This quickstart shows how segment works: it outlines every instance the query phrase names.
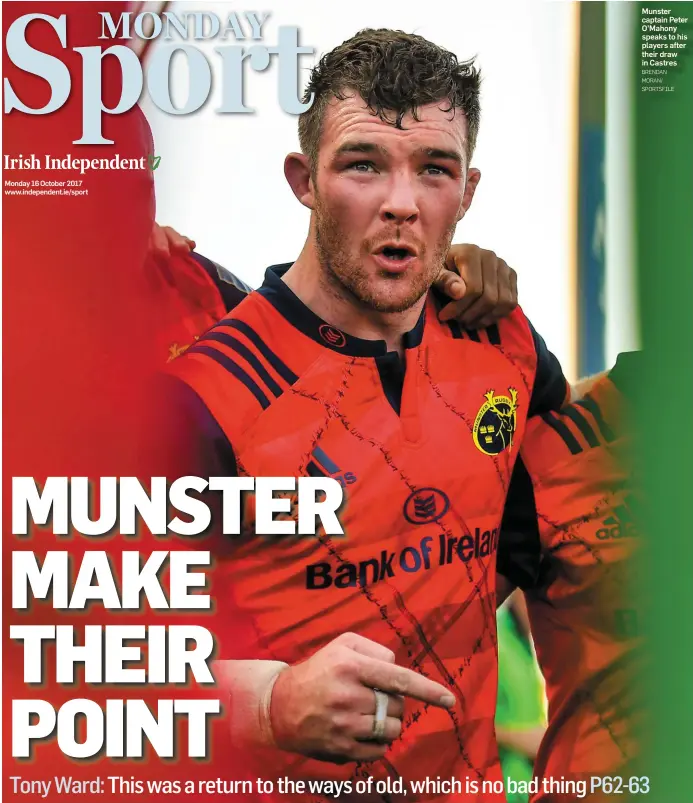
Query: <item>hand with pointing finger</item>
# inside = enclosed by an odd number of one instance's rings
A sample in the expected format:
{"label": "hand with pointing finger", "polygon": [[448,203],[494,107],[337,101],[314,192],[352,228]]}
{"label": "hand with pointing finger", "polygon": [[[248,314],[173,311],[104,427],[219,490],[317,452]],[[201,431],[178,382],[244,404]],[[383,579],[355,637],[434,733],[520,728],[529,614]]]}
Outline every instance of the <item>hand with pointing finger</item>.
{"label": "hand with pointing finger", "polygon": [[445,266],[435,281],[435,288],[452,300],[441,309],[439,318],[443,321],[456,320],[468,329],[487,327],[510,314],[518,304],[517,273],[492,251],[468,244],[451,245]]}
{"label": "hand with pointing finger", "polygon": [[302,663],[287,668],[277,677],[272,694],[270,710],[271,727],[276,745],[284,750],[331,762],[372,761],[384,756],[390,743],[400,736],[406,697],[443,708],[452,708],[456,699],[445,687],[409,669],[396,665],[392,651],[364,637],[351,633],[346,633],[338,637]]}

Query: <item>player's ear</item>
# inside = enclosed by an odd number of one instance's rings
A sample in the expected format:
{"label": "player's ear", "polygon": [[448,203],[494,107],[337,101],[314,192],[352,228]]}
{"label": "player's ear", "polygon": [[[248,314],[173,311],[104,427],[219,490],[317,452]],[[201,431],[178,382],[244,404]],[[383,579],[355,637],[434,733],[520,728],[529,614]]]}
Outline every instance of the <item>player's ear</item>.
{"label": "player's ear", "polygon": [[312,173],[308,157],[303,154],[297,153],[291,153],[285,158],[284,169],[285,176],[294,194],[303,205],[312,210],[314,205],[314,190]]}
{"label": "player's ear", "polygon": [[469,168],[467,172],[467,180],[457,222],[462,219],[470,207],[477,187],[481,177],[480,170],[473,168]]}

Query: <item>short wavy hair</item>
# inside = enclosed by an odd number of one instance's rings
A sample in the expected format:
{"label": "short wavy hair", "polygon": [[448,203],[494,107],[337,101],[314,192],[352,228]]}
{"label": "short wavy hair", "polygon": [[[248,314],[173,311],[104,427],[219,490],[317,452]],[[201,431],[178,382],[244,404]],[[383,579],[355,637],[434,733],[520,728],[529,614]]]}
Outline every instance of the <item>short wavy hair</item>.
{"label": "short wavy hair", "polygon": [[447,101],[446,111],[462,110],[467,122],[467,157],[469,161],[475,148],[480,120],[480,73],[473,60],[459,61],[454,54],[417,35],[389,29],[364,29],[322,57],[312,72],[302,101],[307,102],[313,94],[313,105],[299,117],[299,139],[302,152],[309,157],[312,165],[316,164],[325,110],[333,98],[343,100],[353,92],[361,96],[371,111],[383,121],[401,129],[404,116],[409,112],[417,119],[417,108],[439,101]]}

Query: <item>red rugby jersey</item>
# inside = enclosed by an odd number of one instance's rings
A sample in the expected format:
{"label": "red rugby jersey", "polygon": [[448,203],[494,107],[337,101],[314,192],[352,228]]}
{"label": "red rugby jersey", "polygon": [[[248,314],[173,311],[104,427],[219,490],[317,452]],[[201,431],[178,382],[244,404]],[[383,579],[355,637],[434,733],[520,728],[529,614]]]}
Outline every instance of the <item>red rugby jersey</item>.
{"label": "red rugby jersey", "polygon": [[[628,412],[621,391],[637,374],[638,355],[622,355],[609,377],[598,382],[582,401],[529,421],[521,455],[532,479],[543,558],[539,583],[526,595],[537,654],[546,682],[549,705],[549,725],[536,760],[536,775],[541,778],[587,779],[595,775],[627,776],[637,750],[635,730],[642,706],[636,701],[632,679],[638,657],[638,618],[630,582],[631,557],[638,541],[632,471],[625,454],[629,445],[624,418]],[[575,799],[549,788],[535,796],[534,801],[558,801]]]}
{"label": "red rugby jersey", "polygon": [[226,269],[196,252],[188,254],[173,254],[165,262],[149,258],[145,269],[156,303],[152,304],[152,314],[158,317],[156,330],[157,352],[163,363],[170,362],[183,353],[249,293],[251,289]]}
{"label": "red rugby jersey", "polygon": [[[252,756],[267,777],[355,779],[368,773],[378,778],[458,778],[480,791],[450,799],[499,800],[498,795],[481,793],[483,781],[501,780],[493,728],[496,692],[495,563],[501,517],[529,410],[561,405],[567,386],[558,366],[519,309],[498,325],[477,333],[439,322],[432,298],[415,328],[404,337],[406,359],[386,351],[385,342],[354,338],[313,315],[280,279],[287,266],[269,270],[264,284],[171,365],[188,412],[179,431],[188,433],[196,452],[180,470],[201,477],[237,472],[252,476],[333,476],[345,486],[345,502],[340,513],[344,537],[266,537],[253,534],[253,504],[245,509],[248,535],[228,537],[228,556],[214,585],[218,607],[232,610],[236,606],[252,617],[258,636],[253,652],[233,657],[267,657],[295,664],[350,629],[393,649],[397,661],[449,686],[459,705],[450,713],[408,702],[401,735],[383,760],[369,765],[336,765],[269,750]],[[434,793],[416,795],[410,791],[407,800],[436,798]],[[221,643],[222,656],[228,657],[233,645]]]}

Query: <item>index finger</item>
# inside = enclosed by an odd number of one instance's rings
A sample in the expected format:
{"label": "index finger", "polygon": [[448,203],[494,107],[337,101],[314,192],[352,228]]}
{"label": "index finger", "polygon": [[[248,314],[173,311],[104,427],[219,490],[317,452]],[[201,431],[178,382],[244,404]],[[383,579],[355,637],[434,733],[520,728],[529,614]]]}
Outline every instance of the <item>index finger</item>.
{"label": "index finger", "polygon": [[446,264],[449,269],[457,272],[465,284],[465,294],[457,303],[457,318],[466,311],[476,300],[482,296],[484,288],[484,279],[482,266],[481,251],[474,246],[453,246],[448,254]]}
{"label": "index finger", "polygon": [[414,671],[400,666],[369,658],[364,657],[359,668],[359,679],[365,685],[392,694],[397,694],[439,707],[450,708],[455,705],[455,697],[442,685],[425,677]]}
{"label": "index finger", "polygon": [[445,295],[450,299],[459,300],[463,298],[466,292],[466,282],[462,279],[458,273],[453,271],[446,267],[442,267],[434,282],[434,287],[441,293]]}

